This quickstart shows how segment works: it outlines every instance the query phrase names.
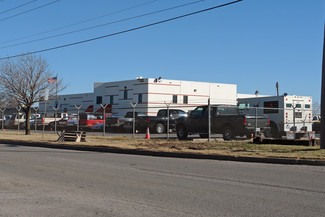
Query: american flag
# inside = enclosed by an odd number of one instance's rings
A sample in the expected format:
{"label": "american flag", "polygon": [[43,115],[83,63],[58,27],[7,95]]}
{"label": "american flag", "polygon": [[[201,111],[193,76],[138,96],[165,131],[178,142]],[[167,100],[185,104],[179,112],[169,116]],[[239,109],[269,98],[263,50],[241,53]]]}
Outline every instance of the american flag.
{"label": "american flag", "polygon": [[52,77],[54,78],[49,78],[48,81],[48,83],[57,83],[57,77]]}

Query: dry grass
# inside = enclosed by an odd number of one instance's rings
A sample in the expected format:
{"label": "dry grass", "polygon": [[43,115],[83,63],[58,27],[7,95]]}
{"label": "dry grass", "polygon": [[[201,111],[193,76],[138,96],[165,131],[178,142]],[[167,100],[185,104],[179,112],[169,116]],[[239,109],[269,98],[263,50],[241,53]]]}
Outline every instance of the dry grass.
{"label": "dry grass", "polygon": [[321,159],[325,160],[325,150],[320,150],[319,146],[309,147],[304,146],[282,145],[260,145],[254,144],[250,141],[232,141],[228,142],[222,141],[204,142],[184,141],[172,140],[150,139],[152,140],[139,139],[135,139],[128,137],[115,137],[87,136],[87,142],[76,143],[74,142],[64,142],[60,143],[56,142],[58,136],[53,134],[44,134],[42,139],[42,134],[34,133],[30,135],[24,135],[22,131],[21,133],[15,132],[0,132],[0,140],[11,140],[25,142],[35,142],[55,144],[75,145],[96,146],[101,146],[125,149],[133,149],[170,152],[183,152],[192,153],[211,154],[237,156],[264,157],[298,158],[303,159]]}

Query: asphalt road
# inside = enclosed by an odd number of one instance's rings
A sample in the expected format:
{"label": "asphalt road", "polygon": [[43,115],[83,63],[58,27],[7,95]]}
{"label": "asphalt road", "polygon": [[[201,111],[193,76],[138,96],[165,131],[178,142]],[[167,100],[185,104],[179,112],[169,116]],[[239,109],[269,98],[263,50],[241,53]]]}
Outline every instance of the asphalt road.
{"label": "asphalt road", "polygon": [[0,144],[0,217],[17,216],[124,216],[189,216],[280,216],[304,216],[323,217],[325,212],[325,167],[277,165],[207,160],[184,159],[129,155],[65,150],[18,146],[11,146]]}

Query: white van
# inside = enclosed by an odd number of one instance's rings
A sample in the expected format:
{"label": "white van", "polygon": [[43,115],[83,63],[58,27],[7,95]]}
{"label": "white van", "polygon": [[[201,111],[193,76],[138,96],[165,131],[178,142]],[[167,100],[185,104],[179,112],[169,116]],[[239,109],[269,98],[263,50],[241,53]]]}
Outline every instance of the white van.
{"label": "white van", "polygon": [[25,115],[24,113],[19,113],[19,116],[18,113],[14,114],[12,114],[10,118],[6,120],[5,121],[5,126],[8,128],[14,128],[18,126],[18,123],[21,127],[22,126],[24,125],[26,120]]}

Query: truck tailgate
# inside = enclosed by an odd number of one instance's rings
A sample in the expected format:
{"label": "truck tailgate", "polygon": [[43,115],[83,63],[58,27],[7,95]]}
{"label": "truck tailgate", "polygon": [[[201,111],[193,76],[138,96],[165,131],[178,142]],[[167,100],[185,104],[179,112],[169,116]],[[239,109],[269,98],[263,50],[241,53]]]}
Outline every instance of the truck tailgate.
{"label": "truck tailgate", "polygon": [[[255,127],[259,129],[268,129],[270,127],[269,124],[269,119],[267,117],[263,116],[256,116],[258,117],[252,116],[246,116],[246,127],[249,128],[254,128],[255,130]],[[257,125],[256,127],[256,123],[257,121]]]}

